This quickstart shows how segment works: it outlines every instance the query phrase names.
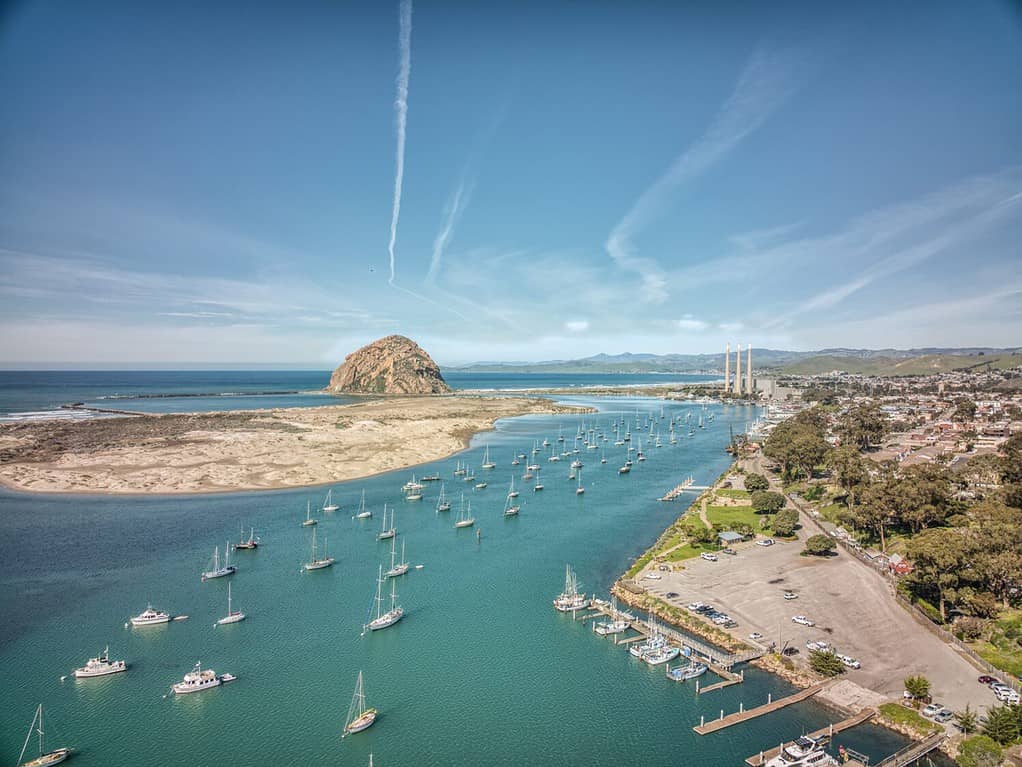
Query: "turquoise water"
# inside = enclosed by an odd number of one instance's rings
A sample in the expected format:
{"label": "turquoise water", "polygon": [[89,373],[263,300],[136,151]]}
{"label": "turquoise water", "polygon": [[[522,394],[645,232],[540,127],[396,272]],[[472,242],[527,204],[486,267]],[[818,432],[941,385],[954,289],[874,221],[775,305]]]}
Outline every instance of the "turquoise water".
{"label": "turquoise water", "polygon": [[[704,738],[691,731],[698,718],[757,704],[790,688],[770,675],[750,669],[746,683],[697,698],[691,684],[677,684],[550,607],[569,561],[587,591],[603,592],[682,508],[654,500],[685,476],[705,485],[726,468],[727,429],[752,419],[752,408],[712,405],[715,421],[677,445],[646,449],[650,459],[619,477],[624,451],[607,443],[607,465],[600,465],[597,451],[583,451],[585,496],[576,497],[566,463],[550,464],[540,455],[545,491],[523,488],[521,516],[505,520],[501,515],[513,455],[562,426],[570,444],[579,417],[532,416],[500,422],[497,431],[479,436],[469,451],[420,470],[441,473],[454,500],[466,489],[483,539],[472,530],[454,530],[452,515],[433,512],[437,484],[428,484],[424,502],[403,502],[399,488],[411,476],[407,470],[334,487],[342,510],[321,517],[318,534],[338,563],[325,571],[300,573],[312,533],[301,525],[307,500],[322,505],[321,490],[181,497],[0,496],[0,659],[6,696],[0,711],[0,759],[14,762],[37,702],[46,706],[48,746],[74,745],[77,765],[366,764],[371,751],[376,765],[564,764],[740,765],[745,756],[828,721],[828,713],[810,702]],[[425,564],[398,581],[405,620],[390,629],[360,638],[380,562],[389,562],[389,545],[374,540],[384,502],[397,505],[396,525],[411,562]],[[226,610],[226,581],[199,581],[215,546],[237,538],[241,527],[254,526],[264,545],[235,556],[234,601],[250,618],[232,627],[211,627]],[[342,741],[340,734],[358,670],[363,670],[369,703],[382,711],[376,726]],[[240,678],[226,687],[177,699],[164,694],[196,662]],[[128,673],[96,680],[59,679],[105,646],[131,665]],[[617,414],[697,411],[698,405],[617,399],[594,402],[605,411],[586,420],[607,424]],[[864,726],[839,741],[879,758],[904,741],[876,728]],[[162,627],[125,630],[123,623],[147,604],[191,618]],[[452,473],[457,460],[467,460],[490,487],[470,493]],[[375,518],[358,522],[350,518],[363,488]],[[478,468],[486,444],[499,467],[486,473]]]}

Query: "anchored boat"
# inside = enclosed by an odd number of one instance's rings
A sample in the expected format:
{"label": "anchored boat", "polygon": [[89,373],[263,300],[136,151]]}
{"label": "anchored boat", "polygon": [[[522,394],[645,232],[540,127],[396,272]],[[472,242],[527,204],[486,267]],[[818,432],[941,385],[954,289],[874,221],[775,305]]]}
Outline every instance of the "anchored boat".
{"label": "anchored boat", "polygon": [[[376,708],[366,708],[363,681],[363,675],[361,670],[358,675],[356,686],[345,724],[343,737],[366,729],[374,723],[378,713]],[[370,755],[370,764],[372,764],[372,755]]]}
{"label": "anchored boat", "polygon": [[109,661],[108,645],[102,654],[94,658],[90,658],[85,666],[74,670],[73,675],[77,678],[87,678],[103,676],[126,671],[127,667],[125,661],[121,660],[113,661]]}
{"label": "anchored boat", "polygon": [[[61,748],[48,752],[44,752],[43,741],[44,734],[43,727],[43,711],[41,703],[37,709],[18,760],[19,767],[48,767],[65,761],[74,751],[70,748]],[[26,762],[21,762],[34,730],[38,735],[38,757]]]}

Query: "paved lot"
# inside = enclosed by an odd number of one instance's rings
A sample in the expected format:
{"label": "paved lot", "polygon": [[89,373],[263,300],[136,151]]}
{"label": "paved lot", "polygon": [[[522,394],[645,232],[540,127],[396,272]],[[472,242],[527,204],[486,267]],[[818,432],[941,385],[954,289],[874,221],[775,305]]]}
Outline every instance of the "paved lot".
{"label": "paved lot", "polygon": [[[731,633],[744,640],[754,630],[764,635],[764,643],[788,644],[800,649],[795,662],[806,663],[809,650],[805,647],[806,640],[825,640],[838,650],[859,660],[863,668],[847,672],[848,679],[893,698],[901,697],[904,677],[919,672],[932,681],[934,700],[958,711],[968,703],[977,709],[996,703],[993,694],[976,680],[981,673],[959,653],[922,627],[895,601],[886,582],[847,554],[824,559],[798,556],[803,547],[801,540],[764,547],[748,543],[739,546],[737,556],[719,555],[718,561],[687,560],[683,571],[663,574],[662,581],[639,580],[648,590],[662,596],[671,591],[680,595],[667,601],[683,606],[696,601],[708,602],[740,623]],[[804,614],[817,624],[811,628],[792,623],[795,614]],[[798,599],[789,601],[782,596],[786,589],[800,594]],[[803,539],[809,533],[799,530]]]}

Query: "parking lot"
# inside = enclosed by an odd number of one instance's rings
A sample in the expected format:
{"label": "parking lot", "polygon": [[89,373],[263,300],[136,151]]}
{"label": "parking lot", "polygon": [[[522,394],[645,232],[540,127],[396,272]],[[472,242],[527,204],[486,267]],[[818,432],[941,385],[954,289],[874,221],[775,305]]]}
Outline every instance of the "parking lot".
{"label": "parking lot", "polygon": [[[894,600],[886,581],[847,555],[825,558],[798,556],[803,547],[801,540],[764,547],[747,542],[736,547],[736,556],[720,555],[715,562],[697,558],[684,561],[684,571],[659,573],[661,580],[639,580],[645,588],[681,608],[697,601],[709,603],[739,624],[727,631],[744,640],[754,631],[763,635],[762,643],[796,647],[795,663],[807,663],[807,641],[825,641],[838,652],[858,659],[861,669],[849,669],[846,676],[860,685],[900,700],[905,676],[921,673],[932,681],[934,699],[958,711],[968,704],[982,709],[997,702],[992,692],[976,680],[981,673],[964,657],[921,626]],[[816,623],[813,627],[798,625],[791,620],[796,615],[804,615]],[[784,600],[785,590],[799,595],[795,600]],[[669,591],[678,595],[667,599]]]}

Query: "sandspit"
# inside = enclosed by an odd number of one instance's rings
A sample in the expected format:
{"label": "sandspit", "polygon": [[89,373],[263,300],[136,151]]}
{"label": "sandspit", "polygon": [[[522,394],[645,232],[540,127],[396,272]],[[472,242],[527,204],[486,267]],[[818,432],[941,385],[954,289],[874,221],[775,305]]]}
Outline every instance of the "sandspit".
{"label": "sandspit", "polygon": [[27,422],[0,426],[0,484],[20,491],[84,493],[200,493],[287,488],[351,480],[439,459],[463,449],[474,434],[491,428],[498,419],[527,414],[579,411],[539,398],[462,396],[412,397],[375,399],[348,405],[254,411],[157,415],[72,421]]}

